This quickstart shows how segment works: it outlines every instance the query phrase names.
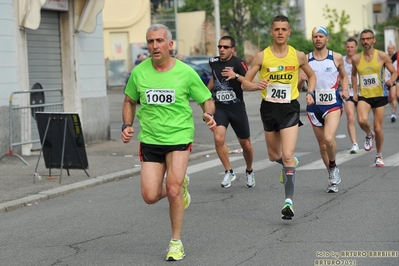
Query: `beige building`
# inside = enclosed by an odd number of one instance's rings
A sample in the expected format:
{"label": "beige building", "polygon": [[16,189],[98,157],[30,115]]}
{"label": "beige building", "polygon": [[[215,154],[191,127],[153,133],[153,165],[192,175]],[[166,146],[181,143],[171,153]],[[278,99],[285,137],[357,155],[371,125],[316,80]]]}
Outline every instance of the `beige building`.
{"label": "beige building", "polygon": [[195,54],[202,54],[206,51],[207,41],[209,39],[210,35],[214,36],[214,30],[211,35],[209,29],[205,23],[205,11],[197,11],[195,12],[190,12],[178,13],[177,20],[178,39],[175,43],[175,48],[178,52],[178,53],[183,55],[183,56]]}
{"label": "beige building", "polygon": [[115,0],[113,1],[106,1],[103,10],[104,45],[104,55],[106,60],[125,60],[126,71],[131,68],[131,49],[130,44],[134,44],[145,43],[145,35],[146,29],[151,25],[151,17],[150,0],[137,0],[133,1],[129,0]]}
{"label": "beige building", "polygon": [[[139,53],[146,53],[146,41],[145,36],[147,28],[152,24],[150,2],[149,0],[114,0],[112,1],[106,1],[103,10],[104,46],[104,57],[108,63],[108,72],[109,76],[115,74],[114,72],[119,72],[121,68],[128,73],[132,67],[135,60]],[[198,54],[205,50],[207,33],[205,29],[205,11],[196,11],[198,12],[179,13],[177,18],[178,40],[174,40],[174,49],[180,54],[185,55]],[[121,75],[116,82],[120,82],[123,78]],[[166,24],[161,21],[158,23]]]}
{"label": "beige building", "polygon": [[[354,36],[359,33],[364,29],[374,29],[373,16],[373,0],[337,0],[333,1],[327,0],[297,0],[296,2],[299,9],[299,15],[300,28],[306,37],[310,37],[313,27],[318,26],[327,26],[330,20],[324,17],[324,10],[327,5],[329,9],[336,9],[339,16],[343,10],[350,17],[350,22],[346,27],[349,36]],[[336,27],[338,27],[338,23],[335,23]],[[337,32],[338,28],[336,28]]]}

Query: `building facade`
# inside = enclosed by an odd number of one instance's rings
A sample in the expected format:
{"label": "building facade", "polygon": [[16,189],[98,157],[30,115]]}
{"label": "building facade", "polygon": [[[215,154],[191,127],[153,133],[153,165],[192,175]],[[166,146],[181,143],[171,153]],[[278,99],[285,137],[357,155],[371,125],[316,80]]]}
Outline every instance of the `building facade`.
{"label": "building facade", "polygon": [[151,25],[151,9],[149,0],[116,0],[112,1],[106,1],[103,10],[104,50],[104,56],[106,60],[109,86],[119,86],[124,84],[125,79],[124,74],[132,68],[133,64],[139,53],[144,53],[146,46],[146,40],[145,36],[147,28]]}
{"label": "building facade", "polygon": [[[175,19],[174,14],[158,15],[151,15],[151,7],[152,3],[148,0],[115,0],[111,1],[106,1],[103,10],[104,50],[104,57],[106,60],[107,86],[120,86],[124,85],[126,78],[126,73],[130,72],[133,66],[135,60],[139,54],[149,54],[146,45],[146,32],[152,23],[161,23],[170,27],[172,32],[174,33]],[[206,45],[206,38],[209,33],[205,28],[205,11],[177,13],[177,30],[178,34],[173,33],[174,42],[173,50],[177,53],[185,56],[193,54],[197,54],[204,50]]]}
{"label": "building facade", "polygon": [[[79,114],[86,143],[105,140],[110,138],[110,128],[105,71],[103,43],[103,31],[101,11],[105,0],[1,0],[0,5],[0,123],[0,151],[7,153],[11,145],[10,140],[14,143],[22,143],[14,148],[23,155],[30,155],[34,145],[31,141],[37,139],[37,129],[33,112],[28,108],[32,103],[33,94],[23,92],[36,88],[35,84],[39,84],[45,90],[54,90],[54,92],[43,92],[43,98],[46,104],[61,100],[61,105],[58,109],[53,111],[71,112]],[[49,111],[46,105],[40,111]],[[14,126],[10,128],[10,120]]]}
{"label": "building facade", "polygon": [[349,1],[345,0],[337,0],[333,1],[325,0],[292,0],[293,4],[297,6],[299,11],[298,14],[300,29],[306,37],[310,38],[312,29],[316,26],[327,26],[330,21],[326,19],[324,10],[327,6],[331,10],[335,9],[340,16],[343,10],[346,14],[350,16],[350,21],[346,28],[348,32],[348,36],[355,36],[365,29],[374,29],[373,16],[373,0],[353,0]]}
{"label": "building facade", "polygon": [[374,25],[385,21],[394,16],[399,16],[399,0],[373,0],[373,9]]}

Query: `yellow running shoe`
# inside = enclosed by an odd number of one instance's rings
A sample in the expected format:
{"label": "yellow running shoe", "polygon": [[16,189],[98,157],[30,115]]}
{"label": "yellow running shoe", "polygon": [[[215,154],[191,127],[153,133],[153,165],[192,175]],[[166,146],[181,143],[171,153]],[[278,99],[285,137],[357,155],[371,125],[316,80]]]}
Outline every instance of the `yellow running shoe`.
{"label": "yellow running shoe", "polygon": [[[284,174],[283,170],[284,172],[284,167],[283,167],[281,172],[280,175],[280,183],[284,184]],[[295,166],[296,168],[299,163],[299,158],[295,156],[294,157]]]}
{"label": "yellow running shoe", "polygon": [[188,187],[190,180],[189,176],[186,174],[184,179],[183,186],[183,196],[185,209],[187,209],[189,206],[191,202],[191,196],[188,191]]}
{"label": "yellow running shoe", "polygon": [[184,248],[182,243],[181,240],[170,240],[169,246],[167,250],[168,252],[166,256],[166,261],[177,261],[182,260],[185,256]]}

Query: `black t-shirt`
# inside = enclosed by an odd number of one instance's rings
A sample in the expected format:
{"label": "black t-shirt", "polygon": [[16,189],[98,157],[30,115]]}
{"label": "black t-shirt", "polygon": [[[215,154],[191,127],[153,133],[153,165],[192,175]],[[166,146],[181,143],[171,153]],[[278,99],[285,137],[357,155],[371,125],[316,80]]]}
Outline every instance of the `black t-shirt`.
{"label": "black t-shirt", "polygon": [[222,62],[219,56],[210,58],[209,63],[212,70],[212,74],[214,79],[214,87],[212,91],[213,98],[216,104],[225,104],[244,103],[243,96],[243,92],[241,88],[241,83],[236,79],[231,79],[226,82],[226,77],[221,76],[222,70],[226,67],[231,67],[235,73],[237,73],[244,77],[248,69],[244,61],[237,57],[233,56],[230,60]]}

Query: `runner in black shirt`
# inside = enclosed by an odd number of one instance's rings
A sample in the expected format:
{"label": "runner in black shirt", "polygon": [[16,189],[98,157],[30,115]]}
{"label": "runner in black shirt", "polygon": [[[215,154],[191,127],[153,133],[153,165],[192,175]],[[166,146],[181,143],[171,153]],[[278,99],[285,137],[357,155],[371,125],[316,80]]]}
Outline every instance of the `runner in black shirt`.
{"label": "runner in black shirt", "polygon": [[213,74],[211,79],[208,84],[208,88],[212,91],[216,109],[214,118],[218,125],[214,133],[215,148],[220,159],[225,169],[225,175],[221,184],[222,187],[227,188],[231,186],[231,182],[236,180],[236,175],[231,167],[229,157],[229,151],[225,139],[227,128],[230,123],[243,150],[243,155],[246,162],[246,187],[251,188],[255,186],[255,181],[252,167],[253,157],[253,150],[250,138],[250,129],[241,87],[241,83],[247,71],[247,67],[243,60],[235,56],[235,40],[229,36],[224,36],[219,41],[218,47],[220,56],[212,57],[209,63]]}

